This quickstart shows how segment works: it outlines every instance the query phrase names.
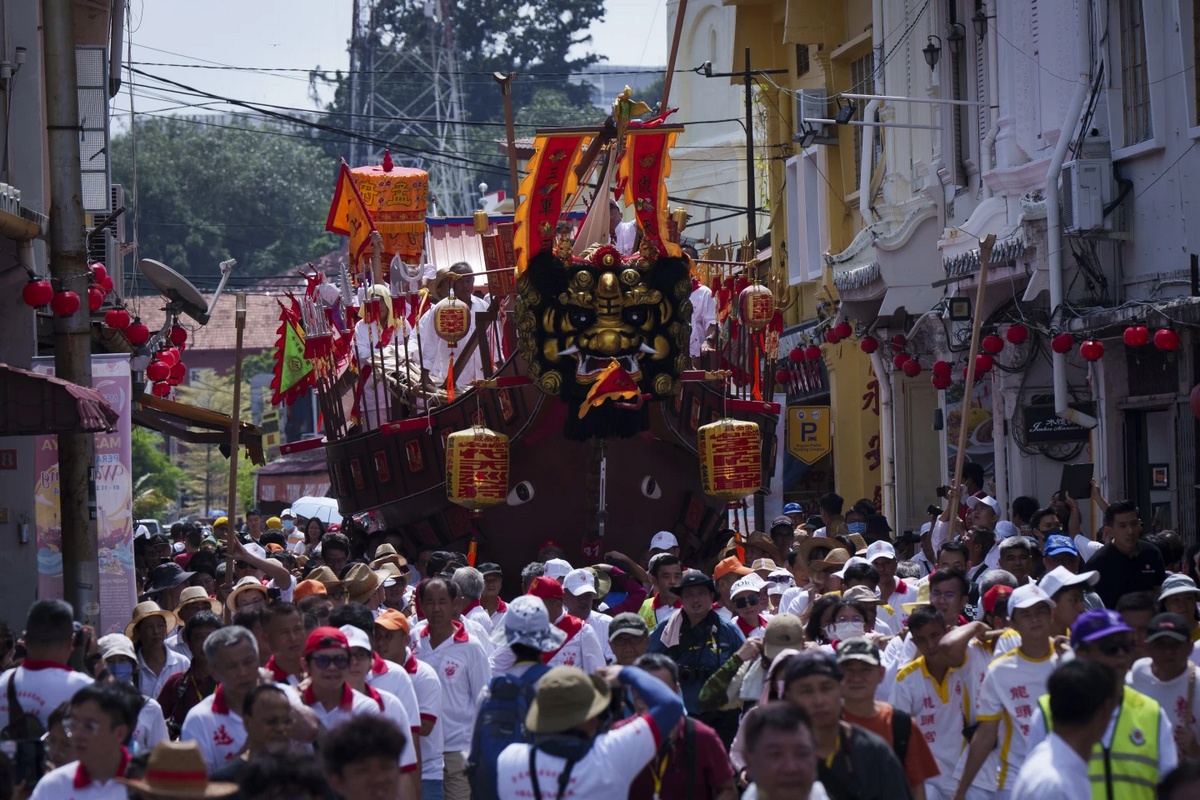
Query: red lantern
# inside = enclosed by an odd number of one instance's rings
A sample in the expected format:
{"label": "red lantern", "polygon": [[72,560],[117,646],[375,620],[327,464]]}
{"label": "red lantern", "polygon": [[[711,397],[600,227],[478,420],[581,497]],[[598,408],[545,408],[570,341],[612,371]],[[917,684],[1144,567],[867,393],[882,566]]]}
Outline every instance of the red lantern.
{"label": "red lantern", "polygon": [[878,340],[873,337],[866,337],[861,340],[860,345],[861,351],[866,354],[872,354],[877,351],[879,344]]}
{"label": "red lantern", "polygon": [[1082,343],[1080,347],[1080,353],[1087,361],[1094,362],[1100,360],[1104,354],[1104,346],[1102,342],[1097,340],[1087,340]]}
{"label": "red lantern", "polygon": [[810,345],[805,350],[806,359],[810,361],[815,361],[822,360],[822,354],[819,346],[815,345]]}
{"label": "red lantern", "polygon": [[992,334],[983,338],[981,346],[984,353],[995,355],[1003,351],[1004,342],[998,335]]}
{"label": "red lantern", "polygon": [[776,384],[781,385],[785,385],[791,383],[791,371],[781,368],[776,371],[775,380]]}
{"label": "red lantern", "polygon": [[1061,333],[1054,336],[1052,340],[1052,348],[1055,353],[1064,354],[1070,352],[1074,345],[1074,337],[1069,333]]}
{"label": "red lantern", "polygon": [[187,340],[187,331],[181,326],[177,325],[173,325],[169,332],[169,338],[172,343],[177,346],[185,344]]}
{"label": "red lantern", "polygon": [[63,291],[54,294],[50,304],[51,309],[55,315],[62,317],[73,316],[80,308],[80,298],[74,291]]}
{"label": "red lantern", "polygon": [[762,447],[759,427],[756,423],[729,419],[723,419],[700,427],[698,434],[698,450],[703,491],[707,494],[725,501],[731,505],[739,504],[744,497],[757,491],[762,485],[761,451]]}
{"label": "red lantern", "polygon": [[1123,334],[1124,343],[1129,347],[1139,347],[1144,346],[1149,343],[1150,337],[1148,329],[1144,326],[1135,324],[1126,328]]}
{"label": "red lantern", "polygon": [[775,304],[774,295],[768,287],[755,283],[743,289],[739,296],[739,302],[743,322],[753,330],[761,330],[769,324],[775,313]]}
{"label": "red lantern", "polygon": [[1169,328],[1164,328],[1156,331],[1154,335],[1154,343],[1157,348],[1164,351],[1171,352],[1178,350],[1181,343],[1181,339],[1178,333]]}
{"label": "red lantern", "polygon": [[112,277],[106,274],[103,279],[99,281],[98,284],[103,290],[106,295],[113,292],[114,288],[114,282]]}
{"label": "red lantern", "polygon": [[892,339],[892,348],[894,352],[899,352],[903,350],[907,343],[906,337],[902,334],[895,334]]}
{"label": "red lantern", "polygon": [[130,327],[131,321],[129,313],[121,308],[109,309],[105,316],[105,323],[108,327],[119,330],[125,330]]}
{"label": "red lantern", "polygon": [[853,334],[853,328],[848,322],[843,321],[834,326],[834,330],[840,339],[845,339],[850,338]]}
{"label": "red lantern", "polygon": [[1200,420],[1200,384],[1196,384],[1191,391],[1189,401],[1190,407],[1194,417]]}
{"label": "red lantern", "polygon": [[922,370],[920,363],[917,359],[910,359],[904,363],[902,367],[903,372],[909,377],[916,377],[921,374]]}
{"label": "red lantern", "polygon": [[90,312],[96,312],[102,307],[106,295],[98,286],[93,286],[88,288],[88,303]]}
{"label": "red lantern", "polygon": [[172,366],[159,360],[153,360],[146,368],[146,375],[147,379],[155,382],[161,382],[167,380],[170,376]]}
{"label": "red lantern", "polygon": [[893,364],[895,369],[903,369],[904,365],[910,360],[910,356],[906,353],[902,352],[895,355],[893,359]]}
{"label": "red lantern", "polygon": [[1006,338],[1011,344],[1018,345],[1022,344],[1027,341],[1029,334],[1028,328],[1024,324],[1016,323],[1009,327],[1006,333]]}
{"label": "red lantern", "polygon": [[22,298],[26,305],[35,308],[41,307],[50,303],[54,296],[53,286],[48,281],[40,279],[32,279],[25,286],[22,291]]}
{"label": "red lantern", "polygon": [[104,264],[99,262],[96,262],[89,265],[89,268],[92,274],[93,280],[98,283],[102,282],[108,275],[107,270]]}
{"label": "red lantern", "polygon": [[805,349],[797,347],[792,349],[789,353],[789,360],[793,363],[802,363],[806,360]]}
{"label": "red lantern", "polygon": [[944,390],[950,387],[952,383],[951,377],[948,375],[939,375],[935,373],[931,377],[931,382],[935,389]]}
{"label": "red lantern", "polygon": [[944,378],[949,381],[951,377],[951,367],[950,363],[943,360],[938,360],[933,364],[932,371],[934,375]]}
{"label": "red lantern", "polygon": [[449,434],[446,441],[446,489],[448,499],[475,512],[505,502],[508,493],[509,455],[509,437],[483,427],[475,427]]}
{"label": "red lantern", "polygon": [[825,332],[825,340],[830,344],[838,344],[842,338],[838,336],[836,329],[831,328]]}
{"label": "red lantern", "polygon": [[174,366],[179,360],[178,352],[172,348],[162,350],[158,353],[157,358],[169,367]]}
{"label": "red lantern", "polygon": [[152,393],[156,396],[162,398],[167,398],[171,391],[171,386],[164,382],[155,382],[152,388]]}
{"label": "red lantern", "polygon": [[147,343],[150,337],[150,332],[147,326],[141,323],[138,317],[126,328],[125,333],[126,337],[131,344],[135,346],[141,346]]}
{"label": "red lantern", "polygon": [[991,355],[985,353],[976,355],[976,371],[977,375],[981,375],[990,371],[994,366],[994,360]]}
{"label": "red lantern", "polygon": [[170,368],[170,378],[180,382],[187,374],[186,366],[183,362],[179,362]]}

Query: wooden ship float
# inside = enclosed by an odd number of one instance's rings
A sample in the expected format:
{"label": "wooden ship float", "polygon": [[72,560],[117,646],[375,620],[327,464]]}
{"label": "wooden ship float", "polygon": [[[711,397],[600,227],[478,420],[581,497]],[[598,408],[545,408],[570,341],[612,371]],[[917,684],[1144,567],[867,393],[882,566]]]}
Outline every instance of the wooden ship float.
{"label": "wooden ship float", "polygon": [[[754,260],[738,265],[738,292],[726,302],[721,354],[709,353],[706,372],[689,355],[691,294],[697,283],[695,266],[681,256],[678,242],[686,214],[668,213],[666,188],[671,146],[681,129],[625,94],[602,127],[539,130],[512,221],[499,221],[477,211],[473,226],[487,281],[485,298],[459,297],[462,278],[445,264],[425,267],[427,174],[390,164],[342,170],[327,228],[350,237],[350,263],[336,285],[315,280],[296,307],[293,329],[305,342],[321,410],[324,437],[286,446],[285,452],[323,446],[340,511],[374,530],[401,530],[412,546],[467,551],[514,574],[549,542],[563,549],[571,563],[593,563],[614,549],[639,559],[654,532],[674,532],[689,563],[699,563],[726,545],[728,528],[750,531],[744,506],[769,485],[776,463],[778,405],[771,402],[778,316],[771,291],[758,283]],[[610,243],[610,199],[616,195],[633,211],[637,248],[626,254]],[[427,353],[449,354],[449,375],[430,375]],[[581,225],[566,215],[588,192],[592,198]]]}

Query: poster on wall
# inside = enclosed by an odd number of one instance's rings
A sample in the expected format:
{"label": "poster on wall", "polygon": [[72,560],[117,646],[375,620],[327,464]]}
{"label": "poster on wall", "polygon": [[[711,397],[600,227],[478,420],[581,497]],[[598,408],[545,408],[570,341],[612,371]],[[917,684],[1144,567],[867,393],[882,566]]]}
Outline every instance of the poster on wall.
{"label": "poster on wall", "polygon": [[[131,435],[131,409],[132,391],[129,357],[120,355],[94,355],[92,361],[93,385],[120,416],[114,432],[94,434],[96,463],[95,482],[97,509],[97,553],[99,572],[98,605],[84,610],[84,616],[96,626],[97,635],[122,631],[132,612],[136,592],[133,549]],[[35,440],[35,508],[39,599],[62,598],[64,594],[57,436],[37,436]],[[34,358],[33,372],[54,376],[54,363],[52,358]]]}
{"label": "poster on wall", "polygon": [[981,380],[977,380],[973,386],[969,402],[964,404],[964,385],[956,380],[946,392],[946,421],[948,445],[948,462],[952,473],[957,456],[960,429],[963,424],[967,425],[966,457],[964,463],[982,463],[985,476],[990,479],[994,474],[993,420],[992,416],[993,390],[991,378],[986,376]]}

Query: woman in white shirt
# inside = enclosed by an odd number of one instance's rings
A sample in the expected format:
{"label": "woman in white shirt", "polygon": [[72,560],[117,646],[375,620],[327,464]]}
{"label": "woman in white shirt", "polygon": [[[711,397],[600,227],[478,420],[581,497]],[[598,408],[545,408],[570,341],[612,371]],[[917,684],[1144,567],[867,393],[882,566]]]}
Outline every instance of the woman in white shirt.
{"label": "woman in white shirt", "polygon": [[383,284],[376,284],[367,289],[362,309],[363,317],[355,324],[354,335],[355,357],[360,370],[359,409],[365,428],[374,428],[384,421],[387,414],[387,386],[381,374],[376,374],[376,370],[383,367],[384,349],[397,342],[407,335],[407,324],[404,318],[393,313],[391,293]]}

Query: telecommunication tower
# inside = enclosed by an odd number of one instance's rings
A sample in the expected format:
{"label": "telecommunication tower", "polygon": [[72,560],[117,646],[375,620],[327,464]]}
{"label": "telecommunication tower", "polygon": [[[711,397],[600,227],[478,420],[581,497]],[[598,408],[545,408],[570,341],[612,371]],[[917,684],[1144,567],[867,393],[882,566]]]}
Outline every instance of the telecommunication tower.
{"label": "telecommunication tower", "polygon": [[[476,207],[469,167],[457,161],[463,155],[463,91],[455,51],[451,0],[420,0],[396,3],[383,0],[354,0],[352,33],[350,43],[349,128],[367,140],[353,139],[350,146],[350,166],[380,162],[385,142],[394,144],[391,155],[397,164],[426,170],[430,175],[431,213],[446,215],[468,215]],[[382,24],[384,8],[388,10],[388,24]],[[408,14],[392,15],[396,9],[407,10]]]}

